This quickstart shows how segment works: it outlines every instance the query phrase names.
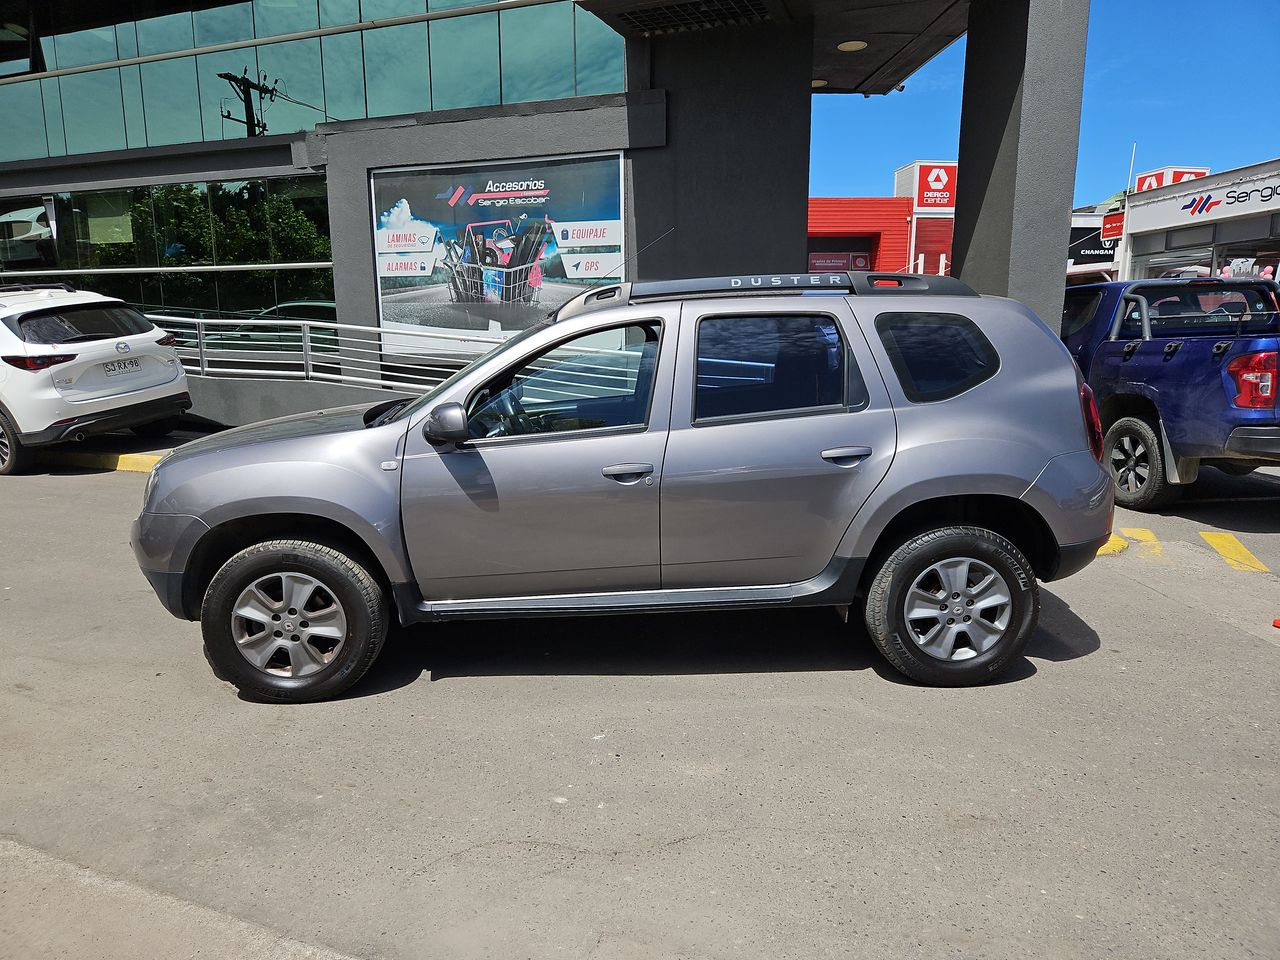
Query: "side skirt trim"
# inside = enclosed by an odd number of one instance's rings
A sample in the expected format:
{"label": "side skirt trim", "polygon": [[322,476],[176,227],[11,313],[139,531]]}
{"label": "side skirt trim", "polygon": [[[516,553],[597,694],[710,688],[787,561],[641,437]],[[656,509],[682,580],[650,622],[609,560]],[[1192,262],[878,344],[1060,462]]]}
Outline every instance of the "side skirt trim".
{"label": "side skirt trim", "polygon": [[448,620],[603,615],[636,612],[650,613],[766,607],[848,605],[856,598],[859,581],[866,562],[865,558],[841,558],[837,557],[815,578],[794,584],[630,591],[456,600],[424,600],[414,583],[393,584],[393,594],[402,623],[432,622]]}

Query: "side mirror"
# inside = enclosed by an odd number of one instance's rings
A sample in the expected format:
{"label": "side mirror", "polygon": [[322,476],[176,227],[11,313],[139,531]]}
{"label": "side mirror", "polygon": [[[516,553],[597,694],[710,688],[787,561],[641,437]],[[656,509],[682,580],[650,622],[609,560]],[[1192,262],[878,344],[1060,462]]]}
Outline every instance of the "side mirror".
{"label": "side mirror", "polygon": [[449,402],[438,405],[432,409],[423,422],[422,432],[425,439],[434,446],[450,443],[458,444],[470,439],[470,431],[466,410],[461,403]]}

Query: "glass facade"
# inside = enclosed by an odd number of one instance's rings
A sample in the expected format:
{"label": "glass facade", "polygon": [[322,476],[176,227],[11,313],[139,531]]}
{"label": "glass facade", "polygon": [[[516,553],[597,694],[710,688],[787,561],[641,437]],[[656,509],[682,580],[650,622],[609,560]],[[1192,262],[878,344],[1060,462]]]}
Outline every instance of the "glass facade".
{"label": "glass facade", "polygon": [[230,182],[199,182],[64,193],[0,200],[0,282],[63,282],[123,299],[148,309],[180,309],[187,313],[258,311],[297,301],[334,301],[326,188],[323,177],[313,175]]}
{"label": "glass facade", "polygon": [[[624,42],[619,35],[569,0],[538,6],[266,44],[65,76],[0,84],[0,111],[9,127],[0,143],[0,162],[244,137],[244,108],[234,88],[217,74],[245,75],[277,90],[276,96],[254,104],[270,135],[305,131],[322,122],[617,92],[624,88]],[[213,5],[189,0],[133,0],[99,6],[106,14],[70,0],[30,1],[18,22],[33,22],[36,32],[28,37],[0,35],[0,80],[17,75],[286,35],[329,26],[463,8],[475,0],[247,0]]]}

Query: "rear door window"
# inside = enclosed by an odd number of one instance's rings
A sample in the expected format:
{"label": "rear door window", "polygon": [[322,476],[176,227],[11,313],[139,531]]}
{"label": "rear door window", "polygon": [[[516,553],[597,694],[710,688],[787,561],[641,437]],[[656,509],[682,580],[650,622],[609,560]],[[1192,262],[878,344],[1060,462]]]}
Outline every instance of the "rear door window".
{"label": "rear door window", "polygon": [[999,368],[999,357],[994,347],[973,321],[960,315],[933,313],[884,313],[876,318],[876,328],[907,399],[915,403],[936,402],[954,397],[991,378]]}
{"label": "rear door window", "polygon": [[18,318],[17,323],[20,335],[25,343],[53,345],[133,336],[149,332],[155,329],[149,320],[135,310],[124,305],[116,306],[89,305],[91,306],[69,307]]}
{"label": "rear door window", "polygon": [[865,386],[834,318],[827,315],[735,315],[703,317],[697,327],[697,375],[694,404],[694,420],[789,413],[826,408],[860,408],[868,402]]}
{"label": "rear door window", "polygon": [[1102,296],[1101,290],[1089,291],[1067,292],[1064,302],[1061,331],[1061,336],[1064,341],[1084,329],[1094,318]]}
{"label": "rear door window", "polygon": [[[1128,292],[1147,300],[1153,338],[1167,338],[1268,333],[1279,329],[1275,304],[1270,289],[1262,285],[1248,286],[1200,281],[1192,284],[1137,286]],[[1122,337],[1131,338],[1141,337],[1141,324],[1135,308],[1130,308],[1123,326]]]}

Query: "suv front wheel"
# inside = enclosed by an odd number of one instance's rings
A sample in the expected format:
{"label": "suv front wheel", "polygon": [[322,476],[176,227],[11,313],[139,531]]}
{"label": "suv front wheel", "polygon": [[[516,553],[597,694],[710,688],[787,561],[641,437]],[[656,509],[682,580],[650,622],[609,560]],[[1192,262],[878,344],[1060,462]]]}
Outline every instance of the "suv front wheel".
{"label": "suv front wheel", "polygon": [[359,564],[333,548],[305,541],[279,540],[256,544],[236,554],[216,573],[206,592],[200,616],[206,656],[216,675],[255,699],[284,702],[304,702],[333,697],[354,684],[374,662],[385,639],[388,623],[387,603],[381,585]]}
{"label": "suv front wheel", "polygon": [[966,526],[952,526],[918,534],[900,546],[883,561],[871,584],[866,600],[865,621],[874,643],[896,669],[915,680],[936,686],[965,686],[983,682],[999,674],[1021,655],[1036,628],[1039,610],[1038,584],[1029,562],[1012,542],[988,529]]}

